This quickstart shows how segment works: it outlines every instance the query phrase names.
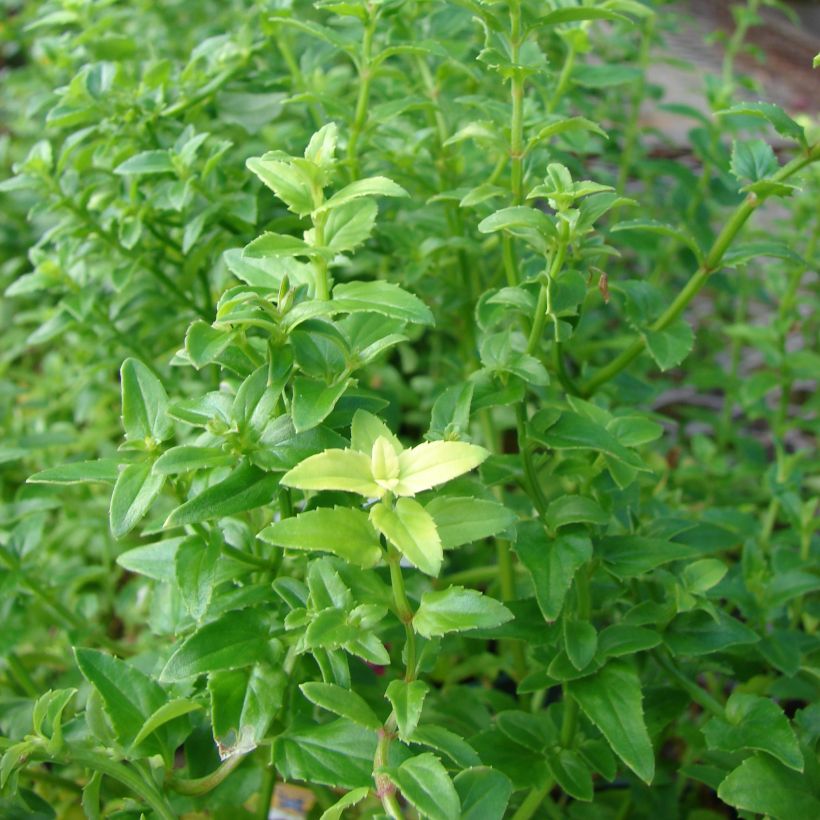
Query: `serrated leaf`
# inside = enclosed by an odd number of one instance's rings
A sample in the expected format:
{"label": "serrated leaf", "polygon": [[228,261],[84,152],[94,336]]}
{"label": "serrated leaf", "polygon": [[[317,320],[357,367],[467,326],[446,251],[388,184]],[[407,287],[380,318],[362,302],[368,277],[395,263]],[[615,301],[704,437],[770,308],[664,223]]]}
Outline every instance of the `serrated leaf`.
{"label": "serrated leaf", "polygon": [[300,216],[307,216],[313,208],[313,201],[310,180],[305,173],[295,166],[283,161],[256,157],[246,160],[246,167],[253,173],[285,203],[288,209]]}
{"label": "serrated leaf", "polygon": [[763,179],[774,173],[779,167],[777,159],[771,146],[763,140],[749,140],[747,141],[734,141],[733,146],[730,165],[732,173],[739,181],[755,181]]}
{"label": "serrated leaf", "polygon": [[374,566],[383,557],[378,534],[370,523],[367,513],[347,507],[317,509],[275,522],[261,531],[258,536],[262,541],[288,549],[325,551],[337,555],[350,563],[366,568]]}
{"label": "serrated leaf", "polygon": [[434,577],[438,577],[443,559],[442,545],[432,516],[415,500],[408,498],[399,498],[394,507],[381,503],[375,505],[370,512],[370,520],[379,532],[406,558],[421,571]]}
{"label": "serrated leaf", "polygon": [[399,482],[393,491],[399,495],[413,495],[447,482],[477,467],[489,457],[489,452],[481,447],[463,442],[434,441],[424,443],[399,454]]}
{"label": "serrated leaf", "polygon": [[370,236],[374,227],[378,209],[375,201],[371,199],[364,199],[339,206],[330,211],[325,227],[325,238],[326,246],[331,250],[338,253],[351,251],[365,242]]}
{"label": "serrated leaf", "polygon": [[268,504],[273,499],[279,483],[278,476],[263,471],[253,465],[243,464],[233,471],[229,476],[178,507],[168,517],[165,527],[182,526],[203,521],[212,518],[229,516]]}
{"label": "serrated leaf", "polygon": [[402,321],[426,325],[434,325],[434,319],[430,309],[417,297],[395,284],[382,281],[358,281],[335,285],[333,292],[332,308],[336,308],[341,312],[366,311],[376,312]]}
{"label": "serrated leaf", "polygon": [[635,774],[648,784],[653,780],[655,765],[654,754],[644,720],[640,679],[633,668],[623,662],[611,661],[594,675],[567,683],[568,690],[577,701],[583,711],[602,733],[614,751]]}
{"label": "serrated leaf", "polygon": [[574,533],[557,536],[549,540],[541,525],[534,523],[521,526],[515,547],[515,551],[533,579],[538,605],[545,619],[552,621],[558,618],[563,608],[564,602],[575,574],[592,556],[592,543],[587,536]]}
{"label": "serrated leaf", "polygon": [[349,792],[341,798],[329,808],[322,813],[320,820],[342,820],[345,810],[354,806],[366,798],[370,793],[371,789],[368,787],[360,787]]}
{"label": "serrated leaf", "polygon": [[297,237],[269,232],[265,232],[243,248],[242,255],[249,258],[269,258],[276,259],[298,257],[310,257],[315,256],[319,253],[315,248]]}
{"label": "serrated leaf", "polygon": [[664,371],[676,366],[682,362],[692,350],[694,343],[694,335],[691,327],[685,320],[679,320],[661,331],[645,330],[644,335],[648,351],[660,369]]}
{"label": "serrated leaf", "polygon": [[185,639],[169,659],[161,673],[161,680],[172,682],[185,680],[206,672],[240,668],[271,659],[272,653],[268,638],[269,626],[262,614],[253,609],[232,611],[202,627]]}
{"label": "serrated leaf", "polygon": [[483,766],[477,766],[463,771],[456,776],[454,783],[461,802],[461,820],[503,820],[512,791],[512,785],[508,777],[498,770]]}
{"label": "serrated leaf", "polygon": [[316,705],[337,715],[348,719],[366,728],[377,731],[382,727],[382,723],[364,699],[355,692],[332,683],[306,682],[299,687],[307,699]]}
{"label": "serrated leaf", "polygon": [[797,142],[805,147],[807,145],[806,141],[805,130],[782,109],[777,105],[767,102],[745,102],[736,104],[730,108],[715,112],[715,116],[721,117],[737,115],[750,116],[765,119],[780,135]]}
{"label": "serrated leaf", "polygon": [[418,680],[411,681],[395,680],[390,682],[385,692],[385,696],[391,703],[398,726],[399,737],[404,742],[408,742],[415,731],[421,717],[424,701],[429,690],[429,686],[425,682]]}
{"label": "serrated leaf", "polygon": [[421,815],[432,820],[451,820],[461,816],[461,806],[458,794],[452,781],[438,758],[431,753],[425,753],[407,759],[399,766],[393,777],[402,794],[418,811]]}
{"label": "serrated leaf", "polygon": [[508,529],[514,525],[517,519],[516,514],[497,502],[465,497],[439,496],[426,504],[425,508],[433,517],[444,549],[452,549],[465,544],[495,535]]}
{"label": "serrated leaf", "polygon": [[378,176],[355,181],[344,187],[322,204],[315,212],[320,213],[337,208],[359,198],[372,196],[405,197],[410,196],[405,189],[386,177]]}
{"label": "serrated leaf", "polygon": [[769,816],[778,820],[790,820],[794,818],[820,816],[820,803],[808,779],[792,771],[776,761],[764,756],[751,756],[727,775],[718,788],[718,797],[727,804],[741,810]]}
{"label": "serrated leaf", "polygon": [[502,603],[478,591],[458,586],[452,586],[443,590],[425,592],[413,619],[413,627],[420,635],[429,638],[446,634],[450,632],[459,632],[474,629],[491,629],[512,620],[513,615]]}
{"label": "serrated leaf", "polygon": [[372,477],[370,455],[350,449],[330,449],[309,457],[298,464],[282,477],[281,483],[287,486],[305,490],[334,490],[352,492],[371,498],[379,498],[384,494],[384,490],[376,484]]}

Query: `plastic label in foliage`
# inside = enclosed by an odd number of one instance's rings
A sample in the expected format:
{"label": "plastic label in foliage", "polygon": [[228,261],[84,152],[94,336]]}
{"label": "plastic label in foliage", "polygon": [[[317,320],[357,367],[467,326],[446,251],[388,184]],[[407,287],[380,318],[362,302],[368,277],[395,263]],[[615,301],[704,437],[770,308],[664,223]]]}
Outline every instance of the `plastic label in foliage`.
{"label": "plastic label in foliage", "polygon": [[270,810],[268,816],[268,820],[304,820],[315,803],[316,799],[312,791],[295,785],[278,783],[275,788]]}

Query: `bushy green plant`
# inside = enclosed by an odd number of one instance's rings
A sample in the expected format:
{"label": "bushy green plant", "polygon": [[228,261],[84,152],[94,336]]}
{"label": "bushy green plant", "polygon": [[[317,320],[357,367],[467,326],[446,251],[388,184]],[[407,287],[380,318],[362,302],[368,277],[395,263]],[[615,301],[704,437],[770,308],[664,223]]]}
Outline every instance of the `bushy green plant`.
{"label": "bushy green plant", "polygon": [[641,126],[642,106],[662,93],[652,82],[653,47],[677,23],[675,4],[632,0],[451,0],[116,2],[112,0],[49,0],[9,6],[3,30],[4,222],[0,552],[3,598],[0,812],[6,817],[267,816],[276,781],[301,781],[315,794],[317,818],[707,818],[735,810],[785,819],[820,814],[818,667],[817,415],[816,286],[819,145],[815,125],[750,97],[733,64],[767,0],[738,4],[721,77],[707,77],[705,110],[668,106],[691,123],[689,154],[670,161]]}

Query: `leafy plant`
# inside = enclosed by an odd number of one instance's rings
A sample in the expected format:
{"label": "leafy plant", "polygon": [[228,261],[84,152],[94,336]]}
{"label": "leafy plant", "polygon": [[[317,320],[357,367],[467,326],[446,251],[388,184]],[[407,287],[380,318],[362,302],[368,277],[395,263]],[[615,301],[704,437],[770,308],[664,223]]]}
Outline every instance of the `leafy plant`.
{"label": "leafy plant", "polygon": [[811,272],[817,260],[817,123],[739,93],[754,84],[734,69],[765,0],[738,4],[721,76],[706,76],[706,108],[667,107],[694,122],[684,160],[670,161],[641,123],[644,102],[662,96],[650,79],[655,46],[678,20],[670,4],[629,0],[417,3],[412,0],[126,4],[52,0],[14,7],[2,36],[7,67],[2,102],[11,137],[1,142],[4,250],[0,544],[4,618],[0,782],[4,817],[267,816],[277,781],[301,781],[312,793],[317,818],[708,817],[725,809],[787,819],[819,809],[817,641],[818,609],[816,329]]}

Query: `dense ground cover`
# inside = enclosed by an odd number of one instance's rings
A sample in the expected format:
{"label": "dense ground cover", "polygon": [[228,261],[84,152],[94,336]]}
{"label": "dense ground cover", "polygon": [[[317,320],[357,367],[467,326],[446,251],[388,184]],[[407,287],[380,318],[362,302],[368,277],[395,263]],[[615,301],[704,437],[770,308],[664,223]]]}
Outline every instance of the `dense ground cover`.
{"label": "dense ground cover", "polygon": [[818,125],[762,101],[734,64],[765,0],[738,3],[721,75],[703,75],[704,107],[671,109],[692,122],[686,147],[640,127],[643,107],[664,104],[650,72],[667,30],[680,25],[675,2],[324,0],[314,3],[265,0],[57,0],[3,3],[0,162],[3,345],[0,351],[0,608],[0,813],[4,817],[265,817],[277,781],[300,781],[315,796],[311,817],[473,818],[675,818],[820,816],[820,690],[817,408]]}

